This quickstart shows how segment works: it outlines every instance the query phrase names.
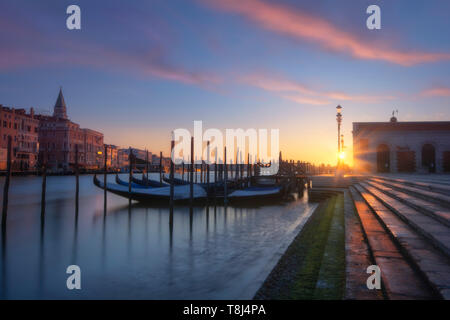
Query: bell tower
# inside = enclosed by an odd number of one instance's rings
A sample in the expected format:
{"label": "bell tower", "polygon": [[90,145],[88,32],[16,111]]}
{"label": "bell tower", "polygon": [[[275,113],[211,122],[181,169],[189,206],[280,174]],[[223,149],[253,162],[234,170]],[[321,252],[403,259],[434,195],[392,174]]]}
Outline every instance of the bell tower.
{"label": "bell tower", "polygon": [[53,116],[57,118],[67,119],[66,106],[62,91],[62,90],[61,86],[60,89],[58,97],[54,107],[54,111]]}

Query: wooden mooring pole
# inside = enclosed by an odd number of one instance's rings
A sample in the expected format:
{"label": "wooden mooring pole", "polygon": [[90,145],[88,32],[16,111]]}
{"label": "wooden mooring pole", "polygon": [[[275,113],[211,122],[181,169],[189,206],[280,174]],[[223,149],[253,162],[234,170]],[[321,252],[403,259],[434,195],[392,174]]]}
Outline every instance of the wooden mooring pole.
{"label": "wooden mooring pole", "polygon": [[225,177],[224,182],[224,202],[226,205],[227,201],[227,182],[228,176],[227,159],[227,150],[225,145],[224,150],[224,173]]}
{"label": "wooden mooring pole", "polygon": [[131,193],[132,187],[131,189],[132,179],[132,158],[133,160],[132,150],[130,146],[129,151],[129,182],[128,186],[129,196],[129,204],[131,204]]}
{"label": "wooden mooring pole", "polygon": [[184,161],[183,159],[182,166],[182,180],[184,183],[184,178],[185,166]]}
{"label": "wooden mooring pole", "polygon": [[2,229],[4,230],[6,227],[7,218],[8,204],[9,188],[11,176],[11,159],[12,137],[8,135],[7,146],[7,172],[6,174],[4,188],[3,193],[3,197],[2,218]]}
{"label": "wooden mooring pole", "polygon": [[48,162],[48,155],[46,151],[43,155],[43,165],[42,180],[42,184],[41,203],[41,221],[43,221],[45,217],[46,194],[46,178]]}
{"label": "wooden mooring pole", "polygon": [[170,167],[170,212],[169,223],[172,228],[173,225],[173,216],[174,196],[174,166],[173,155],[175,140],[174,142],[174,137],[172,136],[171,144],[171,148]]}
{"label": "wooden mooring pole", "polygon": [[250,155],[248,152],[247,163],[247,182],[246,186],[249,187],[250,187]]}
{"label": "wooden mooring pole", "polygon": [[106,215],[107,199],[107,147],[105,144],[104,149],[104,212]]}
{"label": "wooden mooring pole", "polygon": [[79,158],[78,144],[75,144],[75,173],[76,181],[75,200],[75,206],[76,214],[78,214],[79,202],[79,171],[78,156]]}
{"label": "wooden mooring pole", "polygon": [[210,141],[207,141],[207,151],[206,168],[206,174],[207,192],[209,198],[210,192],[210,156]]}
{"label": "wooden mooring pole", "polygon": [[162,183],[162,152],[160,152],[160,158],[159,171],[160,179],[160,183]]}
{"label": "wooden mooring pole", "polygon": [[149,165],[149,153],[147,149],[146,151],[146,183],[148,183]]}
{"label": "wooden mooring pole", "polygon": [[191,137],[191,163],[190,180],[190,202],[192,206],[193,200],[193,182],[194,164],[194,137]]}

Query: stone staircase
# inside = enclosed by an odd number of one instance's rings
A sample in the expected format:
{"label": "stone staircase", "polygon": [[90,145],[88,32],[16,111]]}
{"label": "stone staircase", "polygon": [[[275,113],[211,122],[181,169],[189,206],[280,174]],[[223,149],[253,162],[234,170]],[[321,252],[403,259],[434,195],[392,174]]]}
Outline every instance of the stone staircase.
{"label": "stone staircase", "polygon": [[436,181],[419,181],[380,176],[374,176],[349,187],[351,197],[362,227],[373,263],[380,266],[384,297],[391,299],[450,299],[450,185]]}

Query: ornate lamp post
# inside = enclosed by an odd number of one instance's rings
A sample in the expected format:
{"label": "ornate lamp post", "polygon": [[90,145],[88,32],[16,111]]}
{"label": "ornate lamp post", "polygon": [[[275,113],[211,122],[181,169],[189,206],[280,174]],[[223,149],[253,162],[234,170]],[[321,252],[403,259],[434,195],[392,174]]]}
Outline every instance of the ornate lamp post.
{"label": "ornate lamp post", "polygon": [[337,111],[336,118],[338,126],[338,162],[337,166],[339,169],[340,161],[340,156],[339,158],[341,151],[341,136],[340,131],[342,120],[342,108],[339,104],[336,108]]}

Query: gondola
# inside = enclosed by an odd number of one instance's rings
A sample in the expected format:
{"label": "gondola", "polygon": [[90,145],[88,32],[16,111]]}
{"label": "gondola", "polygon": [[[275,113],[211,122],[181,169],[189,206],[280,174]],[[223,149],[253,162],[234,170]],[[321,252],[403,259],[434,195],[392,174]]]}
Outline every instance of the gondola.
{"label": "gondola", "polygon": [[[173,178],[174,184],[175,185],[186,185],[190,183],[188,182],[178,178]],[[163,181],[170,184],[171,182],[170,178],[163,176]]]}
{"label": "gondola", "polygon": [[235,190],[229,193],[227,197],[231,201],[247,201],[268,200],[277,200],[282,198],[283,192],[283,186],[252,186],[247,188]]}
{"label": "gondola", "polygon": [[[118,185],[129,187],[129,182],[122,180],[116,173],[116,177],[115,180]],[[138,188],[142,189],[151,188],[150,186],[143,185],[132,182],[131,185],[132,188]]]}
{"label": "gondola", "polygon": [[[155,188],[131,188],[131,192],[129,192],[128,186],[111,183],[106,183],[106,190],[110,192],[134,200],[141,201],[145,201],[170,202],[170,186]],[[174,202],[186,202],[190,201],[190,185],[184,185],[182,186],[174,186]],[[195,185],[193,187],[193,200],[196,201],[205,200],[207,197],[207,192],[201,186]],[[104,183],[99,180],[95,174],[93,180],[93,181],[96,186],[104,190]]]}
{"label": "gondola", "polygon": [[132,182],[142,186],[149,187],[165,187],[169,186],[165,183],[160,182],[155,180],[143,178],[144,179],[139,179],[132,176]]}

